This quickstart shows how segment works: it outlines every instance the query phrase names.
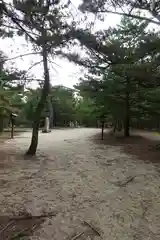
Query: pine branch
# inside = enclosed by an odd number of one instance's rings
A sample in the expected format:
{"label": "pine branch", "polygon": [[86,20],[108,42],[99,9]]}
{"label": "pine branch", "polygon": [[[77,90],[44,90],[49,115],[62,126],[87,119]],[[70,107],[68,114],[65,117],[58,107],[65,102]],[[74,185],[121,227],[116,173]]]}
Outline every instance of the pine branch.
{"label": "pine branch", "polygon": [[98,13],[108,13],[116,15],[124,16],[137,19],[142,20],[144,20],[157,25],[160,25],[160,22],[154,20],[150,18],[139,16],[134,14],[126,13],[116,12],[109,10],[99,10],[95,12]]}
{"label": "pine branch", "polygon": [[20,28],[18,29],[21,29],[30,39],[32,41],[35,43],[37,43],[36,39],[33,38],[23,26],[20,26],[22,25],[18,22],[21,20],[15,18],[14,14],[10,11],[8,10],[4,1],[2,0],[2,5],[3,3],[2,7],[5,15],[10,18],[13,22],[14,23]]}
{"label": "pine branch", "polygon": [[53,67],[53,63],[54,65],[55,63],[49,59],[48,60],[48,61],[51,65],[52,69],[58,74],[58,70],[57,72],[56,68]]}
{"label": "pine branch", "polygon": [[43,62],[43,60],[42,60],[40,61],[39,61],[35,63],[29,67],[25,74],[31,70],[32,68]]}
{"label": "pine branch", "polygon": [[24,82],[24,86],[27,84],[25,83],[29,80],[26,80],[27,73],[33,68],[39,64],[43,62],[43,60],[39,61],[35,63],[30,66],[22,77],[24,80],[25,78]]}
{"label": "pine branch", "polygon": [[11,58],[8,58],[4,60],[0,61],[0,63],[5,63],[5,62],[13,60],[19,58],[23,58],[21,57],[32,55],[41,54],[41,52],[31,52],[33,53],[28,53],[19,55]]}

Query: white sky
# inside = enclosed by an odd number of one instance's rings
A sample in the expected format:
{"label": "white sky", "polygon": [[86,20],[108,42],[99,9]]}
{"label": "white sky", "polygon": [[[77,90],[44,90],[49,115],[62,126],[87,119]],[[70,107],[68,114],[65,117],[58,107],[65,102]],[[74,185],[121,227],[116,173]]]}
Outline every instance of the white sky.
{"label": "white sky", "polygon": [[[57,64],[50,64],[50,77],[52,85],[56,85],[61,84],[68,87],[73,87],[73,85],[77,83],[79,78],[83,75],[84,72],[83,69],[65,59],[55,58],[54,62]],[[25,41],[24,37],[19,37],[17,36],[12,39],[0,39],[0,49],[10,58],[23,54],[31,52],[31,45],[30,45]],[[40,56],[30,55],[7,62],[7,65],[12,65],[22,70],[28,70],[34,63],[39,61],[41,60]],[[103,29],[107,29],[110,26],[115,26],[120,21],[120,17],[115,15],[110,14],[109,13],[104,22],[96,21],[95,28],[97,30]],[[34,74],[35,78],[43,79],[43,66],[40,64],[30,70],[29,73]],[[73,3],[76,8],[80,2],[79,0],[72,0],[72,4]],[[31,87],[36,87],[37,83],[33,83]]]}

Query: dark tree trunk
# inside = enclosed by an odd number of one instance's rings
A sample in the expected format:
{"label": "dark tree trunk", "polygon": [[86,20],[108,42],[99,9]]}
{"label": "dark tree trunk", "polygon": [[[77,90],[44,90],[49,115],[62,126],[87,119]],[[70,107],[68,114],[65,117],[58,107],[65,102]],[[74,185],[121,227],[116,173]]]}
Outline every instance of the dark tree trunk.
{"label": "dark tree trunk", "polygon": [[130,119],[128,115],[127,115],[125,120],[124,131],[124,135],[125,137],[129,137],[130,135]]}
{"label": "dark tree trunk", "polygon": [[102,121],[101,124],[101,140],[105,139],[104,138],[104,121]]}
{"label": "dark tree trunk", "polygon": [[116,130],[116,122],[114,125],[113,131],[115,134]]}
{"label": "dark tree trunk", "polygon": [[4,130],[4,120],[2,116],[0,118],[0,132],[1,134]]}
{"label": "dark tree trunk", "polygon": [[11,139],[15,138],[14,137],[14,122],[12,120],[11,125]]}
{"label": "dark tree trunk", "polygon": [[52,103],[53,115],[53,127],[57,126],[56,125],[56,110],[54,105]]}
{"label": "dark tree trunk", "polygon": [[129,80],[127,79],[126,93],[125,106],[125,112],[124,127],[124,135],[125,137],[129,137],[130,135],[130,101],[129,97],[130,99],[129,88]]}
{"label": "dark tree trunk", "polygon": [[113,131],[111,132],[115,133],[117,128],[117,120],[114,120],[112,124],[112,126],[111,126]]}
{"label": "dark tree trunk", "polygon": [[49,118],[50,122],[49,123],[49,128],[52,129],[53,129],[53,109],[51,100],[50,97],[48,101],[49,109],[49,116],[50,114]]}
{"label": "dark tree trunk", "polygon": [[41,98],[37,106],[35,113],[35,119],[33,123],[32,136],[31,143],[29,148],[27,152],[26,151],[26,155],[35,155],[36,153],[38,142],[38,134],[39,130],[40,118],[42,114],[44,108],[45,102],[49,93],[50,84],[49,77],[49,71],[48,69],[47,54],[48,56],[47,52],[46,45],[43,46],[42,54],[43,58],[44,76],[44,85],[42,91]]}

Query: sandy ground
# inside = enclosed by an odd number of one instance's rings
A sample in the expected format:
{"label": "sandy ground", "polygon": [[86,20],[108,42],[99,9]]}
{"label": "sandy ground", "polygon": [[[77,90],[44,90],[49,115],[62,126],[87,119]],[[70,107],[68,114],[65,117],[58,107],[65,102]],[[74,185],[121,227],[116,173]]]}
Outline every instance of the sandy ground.
{"label": "sandy ground", "polygon": [[[90,138],[100,130],[96,129],[71,129],[69,130],[55,130],[48,134],[40,134],[38,151],[38,155],[36,159],[25,159],[20,155],[29,147],[31,132],[24,133],[12,140],[5,143],[4,148],[17,151],[19,157],[16,158],[12,157],[12,161],[4,168],[0,168],[0,207],[1,215],[12,215],[20,212],[27,211],[34,215],[46,212],[55,212],[55,216],[46,220],[30,239],[35,240],[54,240],[66,239],[71,240],[74,235],[85,230],[87,231],[77,239],[86,239],[125,240],[160,240],[160,174],[156,167],[150,163],[145,163],[132,156],[124,154],[121,148],[117,146],[98,145]],[[96,236],[94,231],[88,231],[90,228],[83,224],[84,219],[98,228],[102,237]]]}

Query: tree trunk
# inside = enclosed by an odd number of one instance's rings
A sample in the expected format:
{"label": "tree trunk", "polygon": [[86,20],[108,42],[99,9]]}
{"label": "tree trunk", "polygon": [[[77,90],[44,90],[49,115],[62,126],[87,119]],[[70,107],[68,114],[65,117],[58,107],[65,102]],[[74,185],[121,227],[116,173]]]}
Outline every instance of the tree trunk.
{"label": "tree trunk", "polygon": [[117,124],[117,120],[115,120],[112,126],[113,130],[113,134],[114,133],[116,132]]}
{"label": "tree trunk", "polygon": [[105,139],[104,138],[104,121],[102,121],[101,124],[101,140]]}
{"label": "tree trunk", "polygon": [[44,107],[45,102],[49,93],[49,90],[50,86],[48,64],[47,57],[48,53],[47,55],[46,43],[43,47],[42,52],[43,59],[44,75],[44,85],[42,91],[41,98],[37,106],[35,113],[35,119],[33,123],[32,136],[31,143],[29,148],[27,152],[26,151],[26,155],[35,155],[36,153],[38,142],[38,134],[39,130],[40,118],[42,114]]}
{"label": "tree trunk", "polygon": [[4,120],[2,116],[0,118],[0,132],[1,134],[4,130]]}
{"label": "tree trunk", "polygon": [[50,117],[49,121],[50,119],[50,127],[49,125],[50,129],[53,129],[53,109],[51,99],[49,99],[49,107]]}
{"label": "tree trunk", "polygon": [[124,127],[124,135],[125,137],[129,137],[130,135],[130,104],[129,97],[130,99],[129,88],[129,80],[127,79],[126,93],[125,106],[125,112]]}
{"label": "tree trunk", "polygon": [[128,115],[127,115],[125,119],[124,130],[124,135],[125,137],[129,137],[130,135],[130,119]]}
{"label": "tree trunk", "polygon": [[50,128],[50,121],[49,117],[45,117],[45,121],[44,128],[42,131],[44,133],[49,133],[50,131],[49,126]]}

